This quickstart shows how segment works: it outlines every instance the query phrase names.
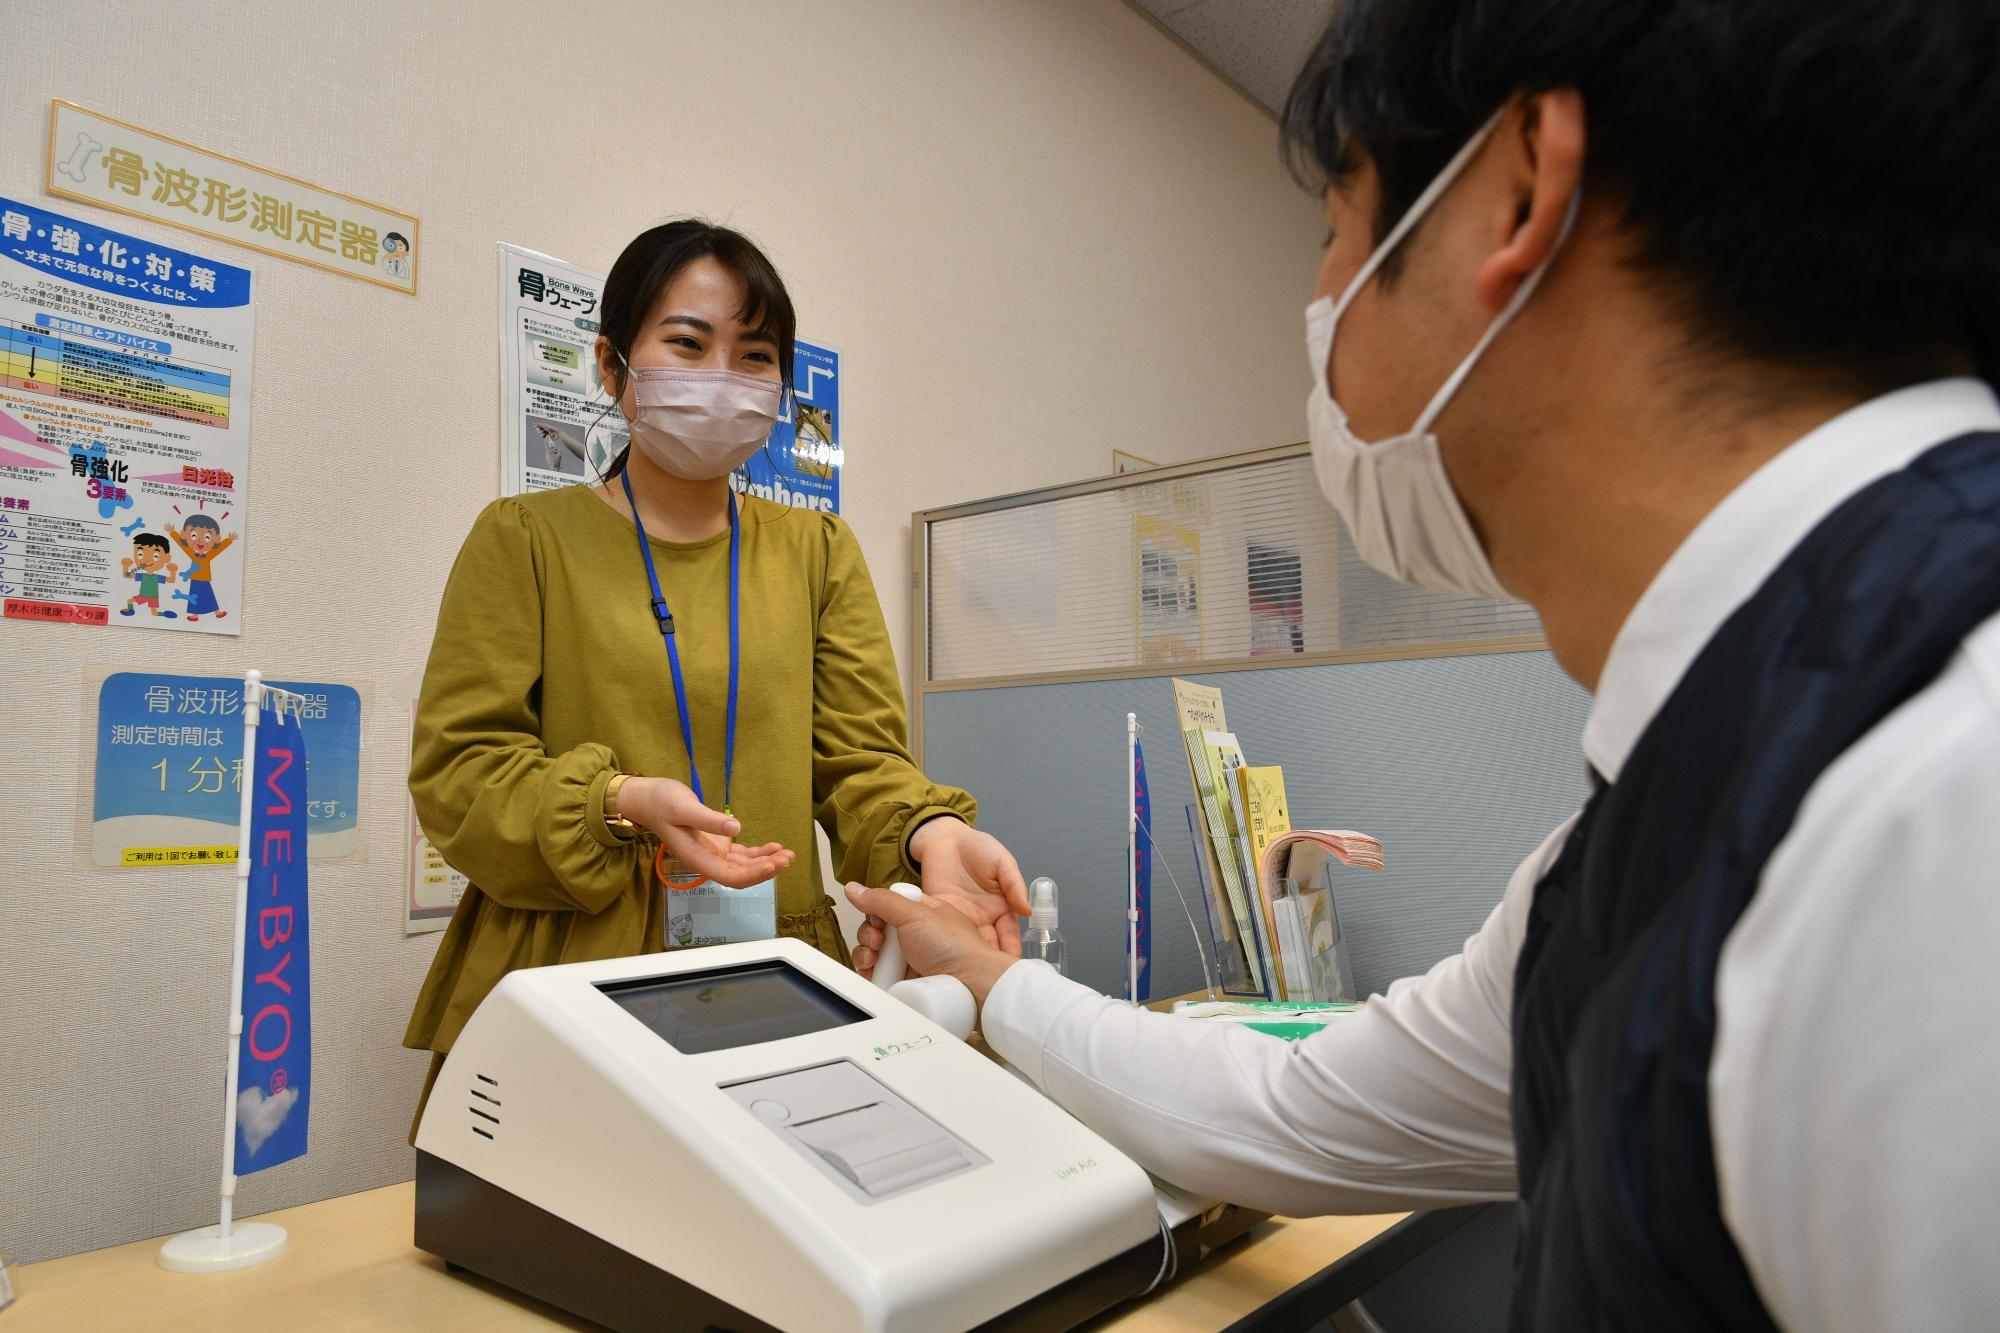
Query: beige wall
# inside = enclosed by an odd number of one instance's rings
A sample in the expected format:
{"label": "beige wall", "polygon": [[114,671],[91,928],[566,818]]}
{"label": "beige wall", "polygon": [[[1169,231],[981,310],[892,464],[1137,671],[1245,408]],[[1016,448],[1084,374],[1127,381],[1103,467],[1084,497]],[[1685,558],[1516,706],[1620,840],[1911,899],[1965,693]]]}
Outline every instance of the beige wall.
{"label": "beige wall", "polygon": [[80,873],[72,868],[84,671],[91,667],[272,673],[371,682],[375,705],[363,753],[364,863],[320,867],[314,881],[316,1100],[309,1157],[244,1181],[239,1209],[254,1212],[407,1178],[406,1122],[424,1060],[396,1046],[436,937],[403,938],[400,918],[407,706],[450,559],[477,509],[496,492],[495,241],[511,241],[602,269],[642,226],[693,211],[742,227],[765,244],[793,287],[805,335],[843,351],[847,513],[871,559],[895,641],[907,659],[907,518],[914,509],[1101,474],[1114,446],[1167,461],[1302,437],[1300,317],[1315,260],[1316,210],[1278,171],[1272,123],[1117,0],[500,3],[9,0],[0,10],[0,193],[36,200],[51,95],[422,217],[423,295],[418,299],[136,222],[104,221],[254,268],[257,324],[245,633],[237,640],[0,623],[0,1247],[34,1259],[212,1221],[230,883],[215,871]]}

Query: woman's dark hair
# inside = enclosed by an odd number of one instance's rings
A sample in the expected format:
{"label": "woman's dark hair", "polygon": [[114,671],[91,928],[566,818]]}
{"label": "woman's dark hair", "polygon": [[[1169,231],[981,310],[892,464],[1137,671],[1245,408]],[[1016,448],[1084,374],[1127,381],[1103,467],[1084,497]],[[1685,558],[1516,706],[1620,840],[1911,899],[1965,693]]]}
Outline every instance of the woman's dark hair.
{"label": "woman's dark hair", "polygon": [[[712,258],[742,281],[746,299],[736,318],[775,339],[781,381],[787,395],[792,391],[796,322],[793,304],[780,275],[762,251],[740,232],[699,219],[683,219],[652,227],[627,244],[606,279],[600,303],[600,332],[617,352],[620,367],[629,366],[630,353],[655,303],[680,272],[698,259]],[[618,476],[626,463],[629,446],[606,468],[606,478]],[[623,370],[616,386],[608,386],[614,399],[623,393]]]}
{"label": "woman's dark hair", "polygon": [[1587,116],[1586,186],[1616,203],[1638,244],[1638,262],[1678,295],[1680,318],[1702,343],[1727,355],[1834,371],[1882,388],[1929,374],[1970,353],[1987,379],[2000,377],[2000,88],[1991,66],[2000,42],[2000,5],[1980,0],[1343,0],[1288,96],[1282,120],[1287,162],[1308,186],[1339,181],[1366,157],[1380,180],[1379,239],[1486,118],[1515,97],[1568,87],[1581,91]]}

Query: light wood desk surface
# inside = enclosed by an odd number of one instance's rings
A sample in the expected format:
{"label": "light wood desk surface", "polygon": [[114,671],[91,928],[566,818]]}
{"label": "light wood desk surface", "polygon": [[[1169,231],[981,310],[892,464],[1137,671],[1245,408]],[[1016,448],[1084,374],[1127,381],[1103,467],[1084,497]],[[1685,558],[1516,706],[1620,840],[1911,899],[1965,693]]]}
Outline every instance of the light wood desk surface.
{"label": "light wood desk surface", "polygon": [[[267,1214],[290,1233],[288,1252],[263,1265],[224,1273],[196,1275],[168,1272],[157,1265],[158,1240],[144,1241],[17,1268],[17,1304],[0,1315],[0,1333],[113,1329],[200,1330],[204,1333],[270,1325],[298,1333],[322,1330],[462,1330],[492,1333],[499,1330],[596,1327],[470,1274],[446,1274],[442,1261],[412,1247],[414,1186],[406,1183]],[[1273,1220],[1193,1269],[1147,1302],[1127,1304],[1092,1326],[1101,1329],[1214,1333],[1336,1260],[1400,1219],[1400,1214],[1363,1217]]]}
{"label": "light wood desk surface", "polygon": [[[232,1326],[281,1323],[289,1330],[429,1330],[596,1329],[595,1325],[469,1273],[447,1274],[442,1260],[413,1248],[414,1185],[405,1183],[267,1214],[290,1233],[288,1252],[264,1265],[218,1274],[177,1274],[157,1266],[157,1238],[49,1261],[16,1270],[17,1305],[0,1315],[0,1333],[107,1329],[216,1330]],[[1153,1298],[1116,1308],[1090,1325],[1094,1333],[1109,1330],[1210,1333],[1244,1317],[1403,1219],[1400,1214],[1271,1220],[1188,1271]],[[997,1061],[976,1032],[970,1043]],[[1168,1011],[1172,999],[1146,1006]]]}

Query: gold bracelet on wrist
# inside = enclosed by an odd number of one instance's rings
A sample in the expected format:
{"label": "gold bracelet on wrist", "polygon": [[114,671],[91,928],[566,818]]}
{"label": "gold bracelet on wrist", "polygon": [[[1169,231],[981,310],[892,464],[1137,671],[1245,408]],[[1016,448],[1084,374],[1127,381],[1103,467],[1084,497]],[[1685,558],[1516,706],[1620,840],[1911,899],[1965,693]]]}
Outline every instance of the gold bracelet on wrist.
{"label": "gold bracelet on wrist", "polygon": [[630,841],[638,839],[642,831],[632,820],[623,816],[619,808],[618,797],[621,789],[631,775],[622,772],[613,775],[605,789],[603,799],[603,815],[606,826],[617,838]]}

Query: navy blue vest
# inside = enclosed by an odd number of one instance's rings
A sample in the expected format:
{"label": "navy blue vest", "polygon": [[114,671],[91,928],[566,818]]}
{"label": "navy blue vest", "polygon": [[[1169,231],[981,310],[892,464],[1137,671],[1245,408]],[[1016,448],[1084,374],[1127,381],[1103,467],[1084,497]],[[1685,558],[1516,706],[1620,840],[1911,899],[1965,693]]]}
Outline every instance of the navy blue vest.
{"label": "navy blue vest", "polygon": [[1812,783],[1851,745],[1934,678],[1969,631],[2000,609],[2000,434],[1974,434],[1941,445],[1857,494],[1821,523],[1708,643],[1634,747],[1615,784],[1600,788],[1537,891],[1515,977],[1513,1099],[1523,1225],[1512,1320],[1518,1331],[1774,1328],[1720,1213],[1706,1083],[1716,1034],[1715,983],[1719,953]]}

